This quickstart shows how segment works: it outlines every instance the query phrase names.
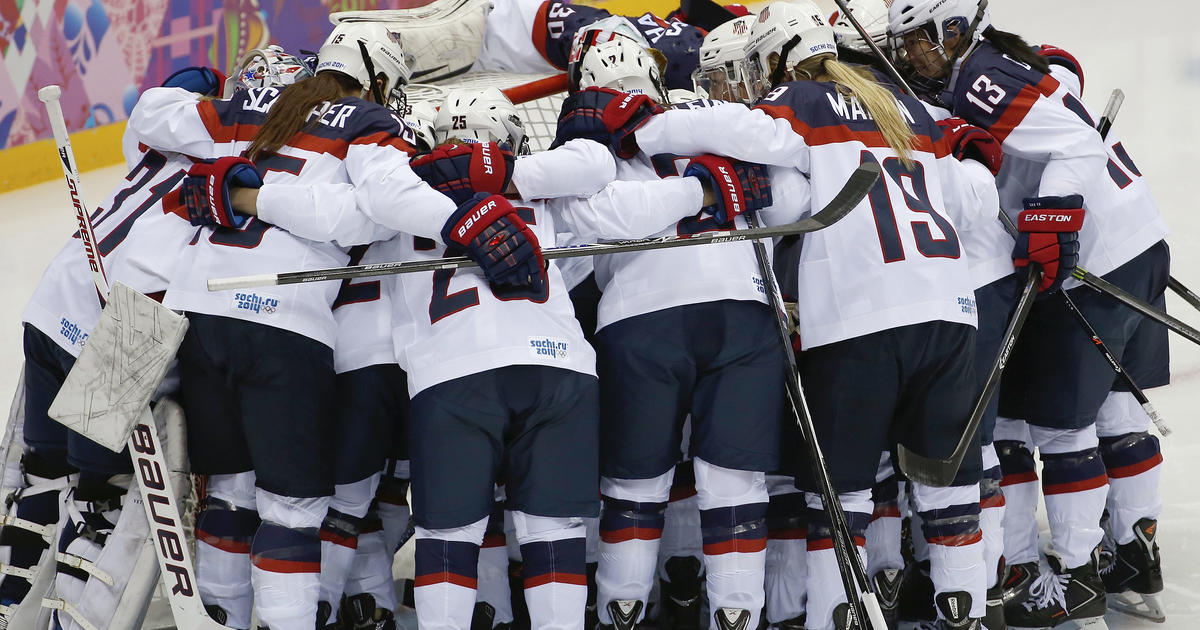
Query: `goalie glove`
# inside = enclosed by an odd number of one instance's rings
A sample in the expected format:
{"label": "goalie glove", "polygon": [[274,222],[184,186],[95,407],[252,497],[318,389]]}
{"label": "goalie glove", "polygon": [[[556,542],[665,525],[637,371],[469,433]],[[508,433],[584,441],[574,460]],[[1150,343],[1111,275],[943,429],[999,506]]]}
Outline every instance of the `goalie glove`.
{"label": "goalie glove", "polygon": [[464,203],[449,217],[442,230],[442,237],[447,246],[447,254],[465,253],[467,257],[479,264],[497,296],[503,299],[524,298],[544,300],[548,290],[546,269],[537,237],[506,199],[497,194],[478,193]]}
{"label": "goalie glove", "polygon": [[190,66],[177,71],[165,79],[161,86],[166,87],[178,87],[200,95],[215,97],[221,97],[226,77],[217,69],[201,66]]}
{"label": "goalie glove", "polygon": [[767,168],[763,165],[732,160],[714,155],[702,155],[692,159],[685,168],[684,175],[697,177],[707,190],[711,191],[718,201],[713,205],[705,206],[702,210],[712,215],[718,223],[725,224],[746,211],[757,211],[772,204],[771,188]]}
{"label": "goalie glove", "polygon": [[616,156],[627,160],[637,154],[638,150],[634,133],[653,116],[665,111],[646,94],[631,94],[607,88],[590,87],[569,96],[564,100],[552,148],[560,146],[572,139],[581,138],[590,139],[610,148]]}
{"label": "goalie glove", "polygon": [[958,117],[951,117],[937,122],[952,153],[957,160],[972,159],[986,166],[994,176],[998,175],[1003,163],[1003,151],[1000,143],[985,129],[975,126]]}
{"label": "goalie glove", "polygon": [[191,224],[196,226],[213,225],[237,229],[244,226],[249,217],[236,211],[231,205],[229,191],[230,186],[250,188],[260,188],[263,184],[262,178],[251,161],[241,157],[223,157],[213,161],[203,161],[192,166],[181,184],[181,195]]}
{"label": "goalie glove", "polygon": [[1044,272],[1038,292],[1052,292],[1061,288],[1062,282],[1070,276],[1078,261],[1079,244],[1078,231],[1083,225],[1085,212],[1082,207],[1083,199],[1079,194],[1062,197],[1054,196],[1048,197],[1026,198],[1023,203],[1025,209],[1018,215],[1018,235],[1013,254],[1014,266],[1019,269],[1033,263],[1040,265]]}
{"label": "goalie glove", "polygon": [[439,146],[429,153],[418,156],[409,163],[413,171],[432,187],[453,199],[456,204],[463,204],[479,193],[504,194],[511,180],[515,159],[513,153],[505,146],[492,142],[452,144]]}

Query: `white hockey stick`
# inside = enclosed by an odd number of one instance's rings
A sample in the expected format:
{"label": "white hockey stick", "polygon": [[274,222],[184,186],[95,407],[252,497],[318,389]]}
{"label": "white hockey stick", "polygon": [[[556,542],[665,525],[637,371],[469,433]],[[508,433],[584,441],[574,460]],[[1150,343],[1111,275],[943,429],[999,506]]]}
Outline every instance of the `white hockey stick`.
{"label": "white hockey stick", "polygon": [[[160,568],[175,622],[179,630],[225,630],[224,626],[209,618],[200,599],[196,584],[194,566],[180,516],[178,497],[169,481],[169,470],[151,410],[147,405],[128,439],[128,447],[151,529]],[[72,201],[97,291],[103,301],[109,292],[109,285],[95,245],[91,222],[80,191],[79,175],[59,101],[61,90],[56,84],[39,89],[38,96],[45,105]]]}

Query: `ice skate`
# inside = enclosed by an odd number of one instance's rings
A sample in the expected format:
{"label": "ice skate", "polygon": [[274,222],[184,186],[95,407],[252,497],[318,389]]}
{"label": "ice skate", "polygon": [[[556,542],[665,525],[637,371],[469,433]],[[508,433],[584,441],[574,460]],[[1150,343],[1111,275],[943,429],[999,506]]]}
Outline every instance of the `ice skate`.
{"label": "ice skate", "polygon": [[1047,551],[1047,558],[1052,571],[1041,575],[1029,585],[1027,598],[1023,600],[1013,600],[1006,605],[1005,614],[1011,630],[1050,628],[1056,627],[1069,621],[1082,630],[1108,630],[1103,616],[1106,609],[1104,584],[1098,569],[1098,546],[1085,564],[1070,568],[1064,566],[1061,557],[1052,549]]}
{"label": "ice skate", "polygon": [[889,630],[897,630],[899,621],[899,602],[903,580],[903,571],[899,569],[884,569],[874,574],[872,578],[872,583]]}
{"label": "ice skate", "polygon": [[1004,575],[1000,582],[1003,604],[1006,606],[1014,600],[1020,601],[1026,598],[1029,586],[1038,577],[1040,569],[1038,563],[1036,561],[1017,564],[1007,565],[1004,570]]}
{"label": "ice skate", "polygon": [[636,623],[644,605],[641,601],[633,600],[617,600],[609,602],[608,607],[608,611],[613,621],[613,624],[600,624],[599,628],[603,630],[634,630],[639,627]]}
{"label": "ice skate", "polygon": [[753,630],[748,628],[749,623],[751,616],[749,611],[744,609],[721,608],[714,613],[714,617],[717,625],[718,630]]}
{"label": "ice skate", "polygon": [[972,602],[970,594],[962,591],[939,593],[935,598],[935,604],[942,616],[933,627],[939,630],[981,630],[982,626],[981,619],[969,617]]}
{"label": "ice skate", "polygon": [[1109,564],[1102,569],[1101,574],[1108,596],[1108,605],[1110,609],[1159,623],[1167,618],[1157,595],[1164,589],[1161,568],[1161,558],[1156,540],[1157,534],[1157,520],[1142,518],[1134,526],[1135,538],[1131,542],[1118,546]]}

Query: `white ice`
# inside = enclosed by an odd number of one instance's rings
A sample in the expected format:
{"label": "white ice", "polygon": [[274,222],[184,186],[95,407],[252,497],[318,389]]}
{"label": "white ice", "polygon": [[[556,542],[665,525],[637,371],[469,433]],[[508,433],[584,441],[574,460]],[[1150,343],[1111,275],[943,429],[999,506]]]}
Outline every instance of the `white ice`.
{"label": "white ice", "polygon": [[[990,5],[995,25],[1020,33],[1033,43],[1051,43],[1071,51],[1084,64],[1086,80],[1084,100],[1094,111],[1102,110],[1112,89],[1121,87],[1128,97],[1114,127],[1150,184],[1162,212],[1170,225],[1174,276],[1200,292],[1200,209],[1194,208],[1200,187],[1200,42],[1195,30],[1200,21],[1200,4],[1187,0],[1168,0],[1143,4],[1106,0],[1080,1],[996,0]],[[1200,408],[1200,349],[1178,336],[1171,336],[1173,384],[1147,393],[1175,433],[1162,440],[1165,464],[1162,486],[1165,504],[1160,526],[1166,589],[1163,596],[1168,622],[1160,625],[1110,612],[1107,619],[1111,629],[1149,628],[1200,629],[1200,539],[1190,539],[1192,526],[1200,530],[1200,491],[1194,486],[1200,473],[1200,421],[1191,415],[1195,404]],[[0,195],[0,269],[4,275],[0,305],[0,396],[12,394],[22,357],[20,314],[47,263],[73,231],[73,214],[64,185],[56,172],[54,181]],[[83,173],[82,190],[90,208],[99,203],[122,182],[125,168],[116,166]],[[1168,310],[1199,327],[1200,314],[1173,295],[1168,298]]]}

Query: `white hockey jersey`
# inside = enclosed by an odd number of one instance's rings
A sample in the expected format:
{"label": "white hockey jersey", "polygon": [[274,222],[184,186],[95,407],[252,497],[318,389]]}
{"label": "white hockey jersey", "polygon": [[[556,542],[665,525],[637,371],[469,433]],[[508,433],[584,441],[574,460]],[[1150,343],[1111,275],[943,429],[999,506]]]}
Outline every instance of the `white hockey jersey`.
{"label": "white hockey jersey", "polygon": [[[408,167],[412,133],[398,118],[380,106],[355,98],[344,98],[321,109],[315,123],[296,135],[276,153],[259,156],[256,163],[266,182],[351,183],[362,200],[357,204],[377,222],[389,228],[435,238],[455,204],[426,185]],[[297,284],[259,289],[208,292],[206,282],[211,277],[230,274],[272,273],[340,266],[348,263],[347,251],[334,243],[308,241],[255,218],[240,230],[207,227],[194,239],[182,272],[174,279],[164,303],[171,308],[236,318],[290,330],[335,347],[336,327],[331,308],[339,287],[336,283]],[[159,149],[177,151],[202,159],[242,154],[280,92],[273,87],[242,91],[227,101],[203,101],[183,90],[157,87],[144,93],[128,122],[146,144]]]}
{"label": "white hockey jersey", "polygon": [[650,120],[636,135],[642,151],[693,154],[710,152],[754,162],[794,168],[809,176],[812,200],[801,208],[788,199],[776,198],[773,210],[799,215],[828,204],[857,165],[870,161],[881,165],[883,173],[866,200],[834,226],[806,235],[800,257],[798,311],[802,348],[809,348],[905,325],[938,320],[976,325],[973,288],[957,227],[971,228],[983,218],[980,192],[974,188],[976,179],[963,171],[970,168],[950,156],[940,130],[916,99],[898,96],[900,106],[916,136],[913,167],[906,167],[879,134],[874,123],[855,100],[842,98],[830,83],[800,82],[779,86],[752,109],[731,103],[705,108],[671,110]]}

